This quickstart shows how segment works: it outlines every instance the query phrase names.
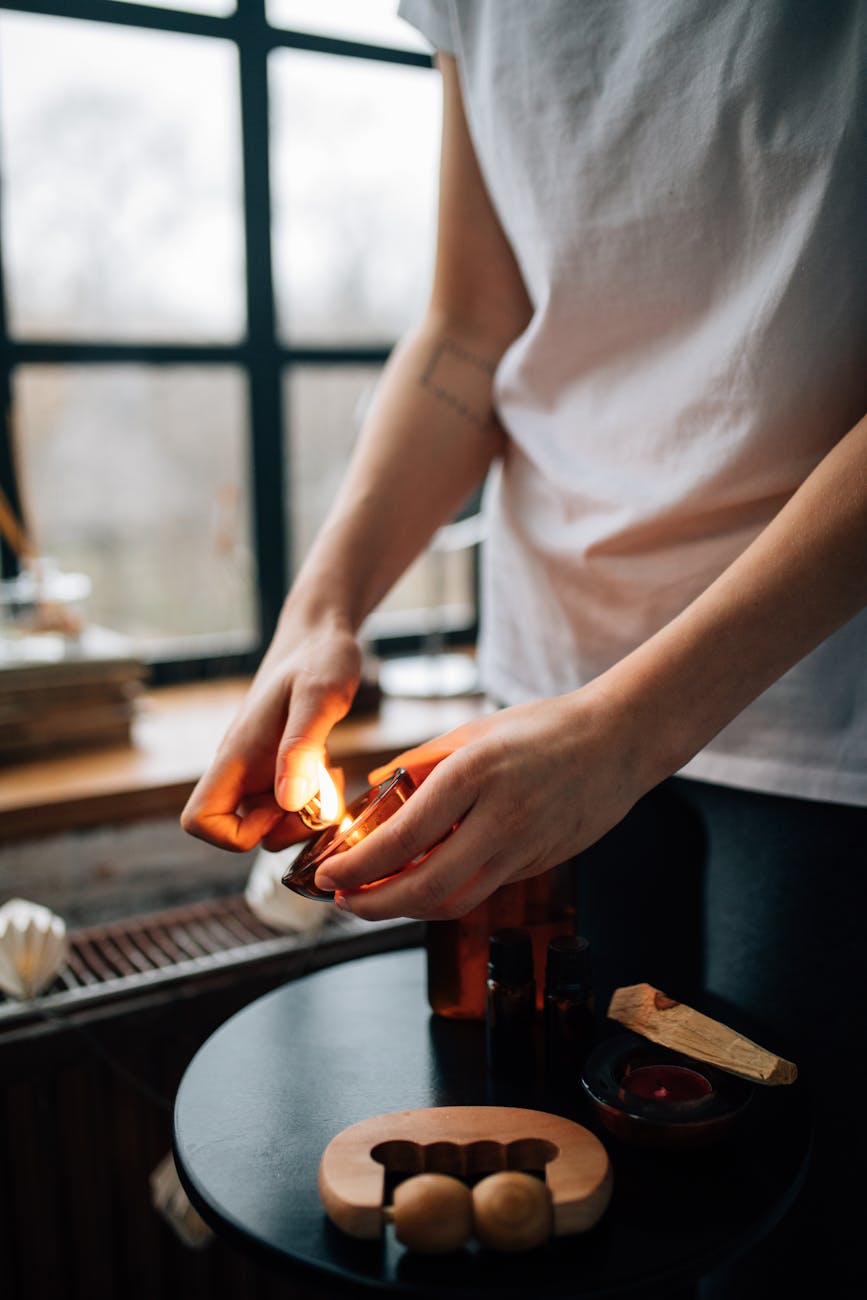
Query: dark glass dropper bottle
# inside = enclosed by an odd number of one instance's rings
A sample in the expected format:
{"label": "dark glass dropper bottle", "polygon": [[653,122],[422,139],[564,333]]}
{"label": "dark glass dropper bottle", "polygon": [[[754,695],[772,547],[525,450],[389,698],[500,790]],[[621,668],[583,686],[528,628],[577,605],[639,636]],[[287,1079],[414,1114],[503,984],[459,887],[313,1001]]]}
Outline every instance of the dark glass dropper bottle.
{"label": "dark glass dropper bottle", "polygon": [[488,1066],[493,1070],[513,1074],[526,1072],[532,1053],[532,1036],[535,1011],[535,984],[531,935],[526,929],[506,928],[495,931],[490,935],[486,1011],[486,1041]]}
{"label": "dark glass dropper bottle", "polygon": [[546,1072],[549,1084],[556,1089],[576,1089],[586,1056],[595,1040],[595,1023],[589,940],[581,936],[555,938],[549,945],[546,968],[544,1009],[544,1025]]}

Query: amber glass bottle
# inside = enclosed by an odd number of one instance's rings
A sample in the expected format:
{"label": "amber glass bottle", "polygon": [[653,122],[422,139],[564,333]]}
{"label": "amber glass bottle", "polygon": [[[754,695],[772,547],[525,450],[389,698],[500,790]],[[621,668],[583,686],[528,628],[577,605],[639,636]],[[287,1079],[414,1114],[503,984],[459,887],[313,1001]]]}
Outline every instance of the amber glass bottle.
{"label": "amber glass bottle", "polygon": [[428,999],[433,1012],[446,1017],[484,1020],[486,1011],[486,986],[490,934],[504,928],[523,928],[529,931],[532,940],[537,1009],[542,1010],[547,952],[550,941],[555,937],[575,933],[576,924],[572,864],[566,863],[531,879],[504,886],[464,917],[457,920],[429,922],[427,928]]}

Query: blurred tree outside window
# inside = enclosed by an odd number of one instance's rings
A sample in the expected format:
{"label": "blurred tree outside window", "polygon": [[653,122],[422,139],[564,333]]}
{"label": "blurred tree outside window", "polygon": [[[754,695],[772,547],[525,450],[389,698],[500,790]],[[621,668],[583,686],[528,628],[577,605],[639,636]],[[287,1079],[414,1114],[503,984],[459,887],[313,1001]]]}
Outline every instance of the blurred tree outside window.
{"label": "blurred tree outside window", "polygon": [[348,342],[372,342],[396,338],[423,310],[432,269],[438,143],[439,87],[427,71],[311,52],[282,49],[273,52],[269,61],[274,268],[279,330],[285,342],[328,343],[338,338]]}
{"label": "blurred tree outside window", "polygon": [[245,329],[243,221],[237,54],[231,42],[106,24],[7,13],[0,16],[0,120],[3,173],[3,229],[8,325],[14,338],[237,341]]}
{"label": "blurred tree outside window", "polygon": [[94,579],[88,614],[97,624],[126,631],[144,654],[157,658],[169,637],[179,652],[198,641],[241,650],[255,639],[254,567],[251,553],[247,456],[246,387],[240,371],[226,367],[68,366],[21,367],[16,379],[23,478],[31,492],[31,513],[39,522],[39,542],[44,551]]}
{"label": "blurred tree outside window", "polygon": [[[91,618],[132,637],[138,651],[159,663],[255,662],[286,588],[330,505],[376,379],[392,345],[423,309],[431,271],[440,108],[437,82],[419,37],[395,15],[396,0],[155,0],[143,10],[116,0],[94,20],[89,0],[6,8],[0,0],[0,343],[7,358],[0,371],[11,413],[5,451],[7,485],[16,490],[39,551],[92,578]],[[425,556],[383,604],[378,632],[423,630],[426,605],[445,605],[435,617],[467,627],[475,618],[471,556],[461,552],[432,572]]]}

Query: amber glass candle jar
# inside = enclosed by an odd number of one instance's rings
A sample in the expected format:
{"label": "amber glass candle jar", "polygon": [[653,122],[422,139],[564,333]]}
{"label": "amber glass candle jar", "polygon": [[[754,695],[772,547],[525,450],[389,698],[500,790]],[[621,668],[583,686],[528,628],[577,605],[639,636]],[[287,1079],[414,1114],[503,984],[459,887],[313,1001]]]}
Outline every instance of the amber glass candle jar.
{"label": "amber glass candle jar", "polygon": [[327,901],[333,899],[333,892],[320,889],[315,883],[314,877],[318,867],[329,858],[348,849],[359,842],[390,817],[404,804],[417,787],[406,769],[399,768],[383,782],[369,789],[348,805],[340,822],[327,827],[321,834],[307,844],[282,877],[282,883],[295,892],[312,899]]}

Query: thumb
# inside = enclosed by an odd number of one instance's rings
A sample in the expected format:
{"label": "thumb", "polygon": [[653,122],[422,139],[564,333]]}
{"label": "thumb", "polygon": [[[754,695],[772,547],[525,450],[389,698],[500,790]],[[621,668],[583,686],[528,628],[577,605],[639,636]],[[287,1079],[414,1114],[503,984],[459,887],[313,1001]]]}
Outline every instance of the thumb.
{"label": "thumb", "polygon": [[278,804],[287,811],[297,811],[317,793],[320,785],[319,765],[324,762],[326,740],[332,728],[347,712],[351,698],[307,690],[302,693],[296,689],[292,694],[285,728],[278,749],[275,771],[275,794]]}

